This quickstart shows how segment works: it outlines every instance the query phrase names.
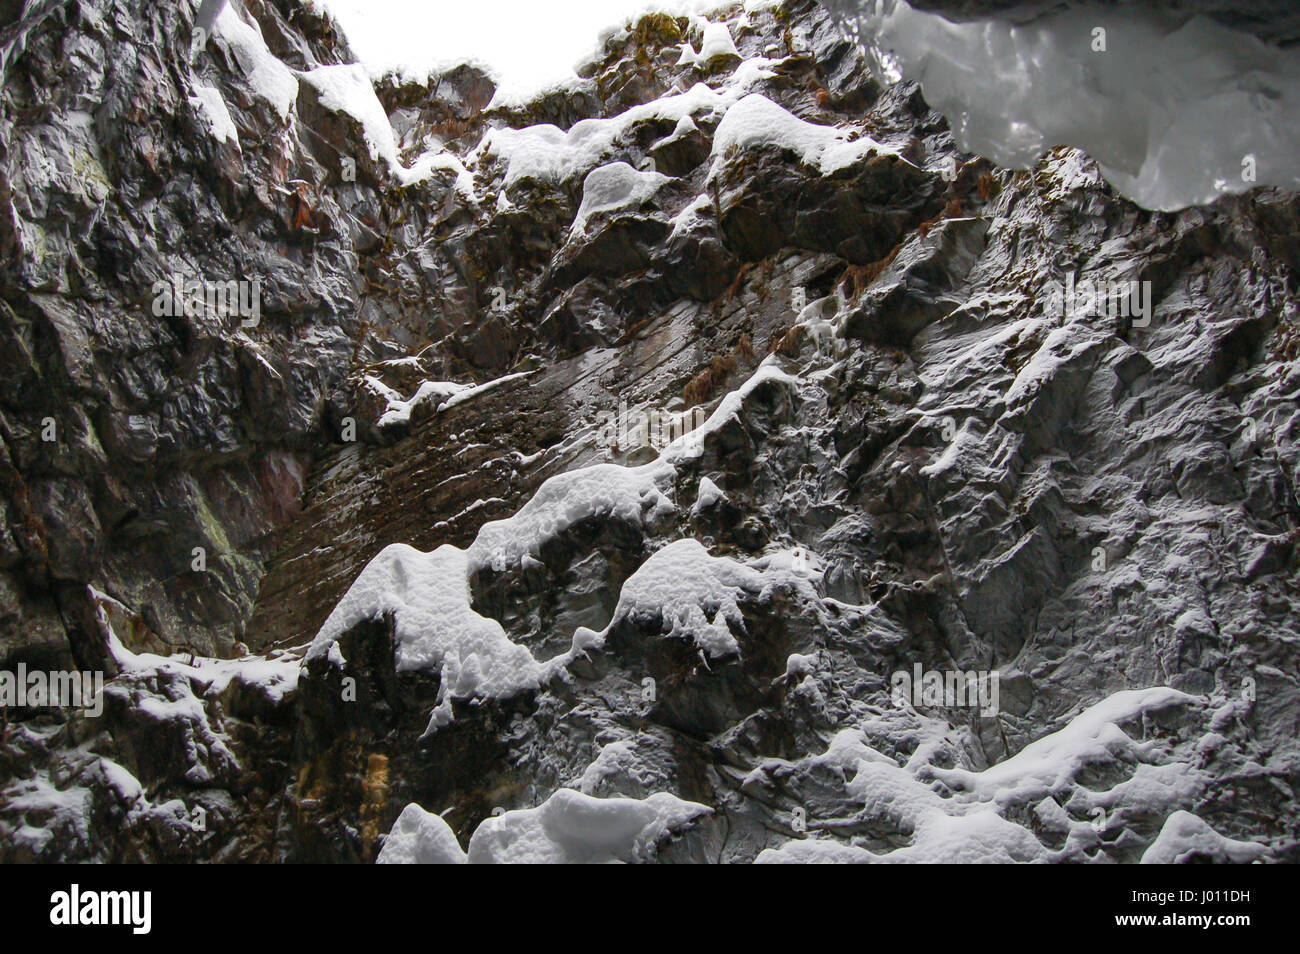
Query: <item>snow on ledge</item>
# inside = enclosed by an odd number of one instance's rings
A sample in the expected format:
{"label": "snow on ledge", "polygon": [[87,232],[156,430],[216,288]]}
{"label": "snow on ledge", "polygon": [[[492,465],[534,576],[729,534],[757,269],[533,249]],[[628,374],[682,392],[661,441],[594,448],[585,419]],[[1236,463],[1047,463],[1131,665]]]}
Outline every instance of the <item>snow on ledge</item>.
{"label": "snow on ledge", "polygon": [[[579,628],[568,651],[542,663],[524,646],[513,643],[497,620],[480,616],[471,605],[470,578],[487,567],[499,572],[538,555],[543,544],[585,519],[602,516],[645,526],[677,509],[667,495],[681,462],[702,455],[704,439],[738,415],[747,396],[766,382],[798,383],[768,358],[743,386],[727,395],[703,426],[671,443],[656,460],[638,467],[602,464],[557,475],[544,482],[532,498],[512,517],[484,524],[467,550],[446,544],[427,554],[401,543],[387,547],[368,563],[325,621],[308,650],[305,661],[330,656],[339,638],[362,622],[391,615],[394,624],[396,665],[399,671],[435,669],[441,672],[439,700],[426,731],[432,732],[452,720],[452,699],[503,698],[540,686],[562,672],[584,649],[602,643],[604,635]],[[724,595],[728,584],[754,584],[753,570],[703,554],[703,547],[676,544],[638,570],[654,576],[679,556],[694,566],[706,566],[713,581],[708,596]],[[715,614],[713,626],[701,632],[702,648],[729,649]],[[641,593],[633,575],[629,602]]]}
{"label": "snow on ledge", "polygon": [[366,144],[372,159],[385,161],[396,181],[405,186],[425,181],[434,171],[449,170],[456,174],[455,190],[465,198],[473,199],[473,177],[456,156],[446,151],[425,153],[410,167],[403,166],[391,123],[374,90],[372,79],[363,65],[353,63],[324,66],[296,74],[317,91],[322,106],[329,110],[349,114],[361,124]]}
{"label": "snow on ledge", "polygon": [[898,155],[897,151],[883,145],[865,134],[851,141],[843,130],[803,121],[762,94],[750,93],[729,109],[716,130],[712,151],[715,163],[732,148],[743,150],[770,144],[797,152],[805,164],[817,168],[825,175],[854,164],[872,153]]}
{"label": "snow on ledge", "polygon": [[376,863],[389,864],[583,864],[630,863],[649,859],[661,840],[678,832],[712,811],[708,806],[683,800],[665,792],[642,799],[623,797],[599,799],[565,787],[556,791],[537,808],[510,811],[484,819],[471,837],[468,853],[461,850],[453,832],[443,819],[413,804],[406,806],[386,839]]}
{"label": "snow on ledge", "polygon": [[595,215],[627,208],[639,207],[651,199],[670,178],[655,171],[641,171],[622,161],[600,166],[588,173],[584,181],[582,199],[570,232],[570,238],[585,234],[589,219]]}
{"label": "snow on ledge", "polygon": [[417,406],[429,402],[437,402],[436,412],[441,413],[509,382],[527,377],[535,372],[527,371],[506,375],[478,385],[468,385],[455,382],[433,381],[422,381],[410,399],[403,399],[400,394],[373,375],[367,375],[363,380],[363,385],[372,392],[386,401],[387,407],[377,421],[377,426],[381,428],[409,422],[412,413]]}
{"label": "snow on ledge", "polygon": [[1024,802],[1061,791],[1087,763],[1106,760],[1119,750],[1128,751],[1137,759],[1148,753],[1154,746],[1132,740],[1119,726],[1124,723],[1173,706],[1193,704],[1198,698],[1171,688],[1159,687],[1117,692],[1087,709],[1059,731],[1028,745],[1014,756],[981,772],[958,769],[931,769],[932,774],[947,785],[986,800],[1014,798]]}
{"label": "snow on ledge", "polygon": [[214,36],[227,45],[253,91],[257,96],[272,105],[282,120],[287,120],[298,95],[298,82],[293,71],[270,52],[258,25],[243,20],[234,4],[226,4],[215,23]]}
{"label": "snow on ledge", "polygon": [[296,691],[300,672],[300,660],[284,652],[274,653],[269,656],[252,655],[230,660],[189,655],[190,662],[182,662],[183,654],[166,657],[146,652],[136,653],[125,647],[110,622],[104,607],[111,606],[129,614],[129,608],[109,595],[90,586],[90,593],[97,607],[98,616],[109,635],[109,652],[122,672],[147,676],[157,672],[179,675],[202,689],[206,697],[218,696],[234,681],[256,688],[273,703],[279,703],[288,695]]}
{"label": "snow on ledge", "polygon": [[718,118],[742,99],[751,84],[775,75],[768,67],[773,62],[760,56],[743,62],[720,90],[715,90],[703,83],[697,83],[687,91],[635,106],[614,117],[580,120],[566,132],[551,124],[539,124],[518,129],[496,128],[489,132],[472,155],[471,162],[494,158],[505,165],[504,184],[506,188],[528,179],[551,184],[561,184],[585,175],[607,158],[626,131],[638,123],[655,120],[672,122],[682,127],[684,119],[696,117]]}
{"label": "snow on ledge", "polygon": [[1264,846],[1255,843],[1235,840],[1222,836],[1196,815],[1183,809],[1169,816],[1156,839],[1141,857],[1141,864],[1178,864],[1187,862],[1194,856],[1199,855],[1219,863],[1249,863],[1262,857],[1266,852]]}

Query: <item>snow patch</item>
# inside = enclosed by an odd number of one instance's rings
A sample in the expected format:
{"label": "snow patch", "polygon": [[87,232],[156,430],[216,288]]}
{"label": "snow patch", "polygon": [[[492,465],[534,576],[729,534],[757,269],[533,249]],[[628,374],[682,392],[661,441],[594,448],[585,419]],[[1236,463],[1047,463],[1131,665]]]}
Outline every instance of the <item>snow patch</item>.
{"label": "snow patch", "polygon": [[297,74],[317,91],[322,106],[329,110],[349,114],[361,124],[365,141],[372,159],[385,161],[397,182],[405,186],[424,181],[436,171],[449,170],[456,174],[456,190],[464,197],[473,199],[473,177],[458,158],[449,152],[431,152],[423,155],[409,168],[402,163],[392,125],[376,94],[369,74],[361,64],[343,64],[319,67]]}
{"label": "snow patch", "polygon": [[471,837],[468,855],[471,864],[509,863],[546,864],[569,863],[591,864],[645,861],[652,855],[658,842],[712,811],[709,807],[680,799],[668,793],[657,793],[645,799],[619,798],[599,799],[571,789],[559,789],[538,808],[507,812],[484,820]]}
{"label": "snow patch", "polygon": [[214,137],[220,142],[232,142],[239,148],[239,141],[237,128],[219,91],[213,87],[201,85],[194,85],[189,100],[205,119]]}
{"label": "snow patch", "polygon": [[1247,863],[1257,860],[1267,852],[1263,845],[1230,839],[1221,835],[1195,814],[1181,809],[1169,816],[1156,839],[1141,857],[1141,864],[1183,864],[1198,856],[1219,863]]}
{"label": "snow patch", "polygon": [[744,150],[766,145],[773,145],[796,152],[805,164],[817,168],[825,175],[854,164],[872,153],[894,155],[899,153],[864,135],[852,140],[845,131],[803,121],[762,94],[751,92],[727,111],[716,131],[712,148],[715,164],[712,174],[718,171],[717,159],[733,149]]}
{"label": "snow patch", "polygon": [[282,120],[288,120],[291,109],[298,96],[298,82],[294,72],[271,53],[257,25],[241,18],[234,4],[226,4],[215,24],[214,36],[226,44],[242,70],[255,95],[272,105]]}
{"label": "snow patch", "polygon": [[584,181],[582,199],[570,232],[570,237],[584,234],[589,220],[594,215],[621,209],[638,207],[651,199],[670,178],[657,172],[637,170],[625,162],[615,162],[592,169]]}
{"label": "snow patch", "polygon": [[466,864],[467,856],[450,827],[440,816],[428,812],[413,803],[406,806],[385,839],[376,864]]}

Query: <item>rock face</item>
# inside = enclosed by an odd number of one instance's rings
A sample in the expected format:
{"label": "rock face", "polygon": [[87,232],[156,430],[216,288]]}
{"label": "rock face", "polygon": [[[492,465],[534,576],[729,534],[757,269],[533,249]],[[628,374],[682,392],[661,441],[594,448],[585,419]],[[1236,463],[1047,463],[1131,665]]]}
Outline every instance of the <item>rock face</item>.
{"label": "rock face", "polygon": [[[292,0],[235,3],[195,43],[192,4],[75,0],[1,17],[0,342],[7,370],[0,393],[0,668],[104,671],[103,707],[0,709],[0,861],[645,861],[1297,860],[1298,540],[1297,195],[1268,188],[1179,214],[1149,213],[1114,195],[1084,154],[1055,149],[1030,173],[1009,173],[963,153],[914,85],[880,88],[826,12],[809,0],[700,18],[648,15],[610,38],[575,86],[523,104],[494,100],[491,78],[467,66],[420,83],[367,80],[329,19]],[[983,674],[978,700],[929,691],[926,675]]]}

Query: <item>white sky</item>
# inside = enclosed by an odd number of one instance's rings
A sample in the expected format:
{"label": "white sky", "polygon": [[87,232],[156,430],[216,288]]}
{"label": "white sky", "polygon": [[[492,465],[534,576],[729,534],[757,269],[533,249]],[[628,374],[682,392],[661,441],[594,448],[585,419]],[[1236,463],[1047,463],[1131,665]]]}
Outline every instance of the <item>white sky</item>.
{"label": "white sky", "polygon": [[478,60],[492,67],[503,89],[517,96],[571,78],[575,64],[594,48],[602,30],[622,23],[626,18],[648,8],[678,11],[701,5],[698,0],[468,0],[318,0],[336,16],[357,56],[376,74],[392,68],[422,76],[435,66],[467,60]]}

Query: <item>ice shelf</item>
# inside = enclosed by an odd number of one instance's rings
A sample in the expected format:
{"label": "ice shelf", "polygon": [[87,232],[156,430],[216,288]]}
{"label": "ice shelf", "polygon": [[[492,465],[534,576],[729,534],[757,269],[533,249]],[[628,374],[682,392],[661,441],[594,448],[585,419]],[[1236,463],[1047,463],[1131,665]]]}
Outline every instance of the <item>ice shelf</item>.
{"label": "ice shelf", "polygon": [[1265,185],[1295,189],[1300,179],[1300,51],[1271,46],[1251,34],[1233,30],[1203,16],[1181,17],[1156,12],[1078,7],[1020,24],[994,19],[954,23],[941,16],[917,11],[902,0],[831,0],[882,79],[919,81],[928,103],[946,115],[961,147],[1009,168],[1031,168],[1044,151],[1062,144],[1088,151],[1112,186],[1145,208],[1173,211]]}

